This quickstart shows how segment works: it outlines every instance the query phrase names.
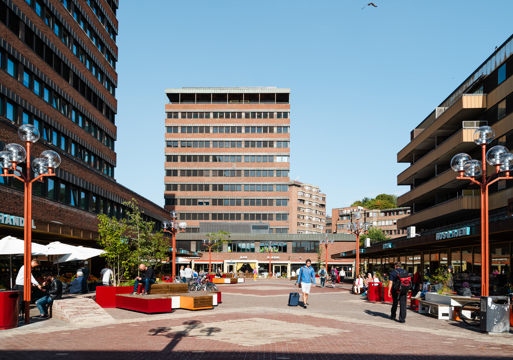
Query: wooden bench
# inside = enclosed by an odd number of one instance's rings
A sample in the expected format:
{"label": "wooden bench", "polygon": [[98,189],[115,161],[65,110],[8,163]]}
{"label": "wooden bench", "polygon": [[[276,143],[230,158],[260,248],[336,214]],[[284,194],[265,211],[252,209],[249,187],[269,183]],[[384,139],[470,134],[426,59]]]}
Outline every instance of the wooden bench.
{"label": "wooden bench", "polygon": [[167,294],[158,294],[142,296],[138,295],[122,294],[116,295],[116,307],[119,308],[147,313],[155,313],[168,312],[180,308],[190,310],[197,310],[212,309],[214,305],[218,304],[218,292],[199,292],[197,293]]}
{"label": "wooden bench", "polygon": [[451,305],[438,303],[436,302],[432,302],[424,300],[418,300],[419,305],[418,308],[418,314],[434,314],[440,319],[448,320],[452,319],[452,314],[453,310]]}
{"label": "wooden bench", "polygon": [[188,284],[184,283],[161,283],[157,284],[152,284],[149,288],[148,294],[166,294],[187,293],[188,291]]}

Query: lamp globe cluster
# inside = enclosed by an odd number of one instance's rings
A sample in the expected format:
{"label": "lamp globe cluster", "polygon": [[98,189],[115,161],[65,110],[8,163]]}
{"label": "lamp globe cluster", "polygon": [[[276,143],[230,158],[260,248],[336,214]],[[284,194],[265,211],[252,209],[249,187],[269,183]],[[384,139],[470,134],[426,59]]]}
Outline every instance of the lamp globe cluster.
{"label": "lamp globe cluster", "polygon": [[[481,161],[473,159],[467,154],[463,153],[459,153],[453,157],[450,164],[452,169],[460,174],[461,176],[474,177],[481,176],[483,165]],[[507,148],[501,145],[496,145],[488,150],[485,158],[487,163],[492,166],[496,167],[497,172],[509,172],[513,167],[513,154],[511,154]],[[480,126],[474,133],[473,138],[475,143],[480,146],[489,144],[494,140],[495,136],[494,130],[489,126]]]}
{"label": "lamp globe cluster", "polygon": [[[5,146],[4,150],[0,152],[0,165],[5,173],[10,169],[16,169],[17,164],[22,163],[27,159],[27,153],[24,147],[16,143],[12,143]],[[57,152],[50,150],[46,150],[41,153],[41,157],[33,160],[32,164],[34,171],[40,175],[51,173],[60,166],[61,160]],[[18,128],[18,134],[21,140],[27,143],[35,143],[39,140],[40,136],[38,129],[34,125],[28,124],[24,124]]]}

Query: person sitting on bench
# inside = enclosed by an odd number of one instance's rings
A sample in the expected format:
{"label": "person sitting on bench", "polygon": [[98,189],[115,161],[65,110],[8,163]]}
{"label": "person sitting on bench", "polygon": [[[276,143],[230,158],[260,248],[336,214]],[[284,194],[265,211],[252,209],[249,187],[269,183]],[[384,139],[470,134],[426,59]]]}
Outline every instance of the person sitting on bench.
{"label": "person sitting on bench", "polygon": [[72,294],[84,294],[88,293],[87,279],[84,276],[82,271],[78,269],[75,279],[71,281],[69,289],[69,293]]}
{"label": "person sitting on bench", "polygon": [[59,280],[54,278],[51,272],[47,272],[43,274],[44,281],[43,285],[46,295],[36,301],[36,305],[40,312],[40,319],[46,319],[49,317],[48,310],[49,305],[51,305],[53,301],[62,298],[62,282]]}
{"label": "person sitting on bench", "polygon": [[142,291],[141,295],[146,295],[148,292],[150,285],[155,283],[155,278],[156,280],[155,274],[152,268],[150,268],[143,264],[139,265],[140,272],[140,276],[136,277],[134,287],[134,289],[131,295],[136,295],[139,283],[143,283],[145,287],[143,293]]}

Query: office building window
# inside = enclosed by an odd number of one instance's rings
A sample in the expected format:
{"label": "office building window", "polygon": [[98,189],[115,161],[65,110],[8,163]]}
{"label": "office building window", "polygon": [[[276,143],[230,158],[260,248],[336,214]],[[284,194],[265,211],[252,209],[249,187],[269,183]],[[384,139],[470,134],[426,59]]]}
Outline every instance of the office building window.
{"label": "office building window", "polygon": [[16,63],[10,59],[8,57],[7,62],[7,73],[13,77],[17,78],[16,67]]}
{"label": "office building window", "polygon": [[498,105],[498,119],[500,119],[506,116],[506,100],[502,100]]}
{"label": "office building window", "polygon": [[506,64],[503,64],[498,70],[498,84],[501,84],[506,78]]}
{"label": "office building window", "polygon": [[7,102],[6,105],[6,118],[13,122],[15,121],[15,108],[13,104],[9,102]]}

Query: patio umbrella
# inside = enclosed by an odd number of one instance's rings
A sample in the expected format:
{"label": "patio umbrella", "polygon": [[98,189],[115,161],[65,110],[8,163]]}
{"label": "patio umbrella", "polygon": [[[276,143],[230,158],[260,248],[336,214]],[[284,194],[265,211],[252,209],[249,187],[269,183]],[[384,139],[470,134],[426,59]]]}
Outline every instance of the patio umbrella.
{"label": "patio umbrella", "polygon": [[86,260],[100,255],[106,252],[104,250],[85,247],[79,246],[71,253],[65,255],[61,257],[56,261],[59,262],[66,262],[71,261]]}
{"label": "patio umbrella", "polygon": [[[44,255],[48,256],[51,255],[62,255],[69,254],[75,251],[79,247],[75,246],[66,244],[56,241],[45,246]],[[58,264],[57,265],[58,275],[60,275],[59,263],[58,259],[56,263],[56,261],[53,262]]]}
{"label": "patio umbrella", "polygon": [[[0,240],[0,255],[10,255],[10,281],[9,288],[13,287],[12,286],[12,255],[20,255],[24,254],[24,241],[11,236],[7,236]],[[36,243],[32,243],[31,245],[32,255],[42,255],[45,247]]]}

